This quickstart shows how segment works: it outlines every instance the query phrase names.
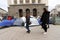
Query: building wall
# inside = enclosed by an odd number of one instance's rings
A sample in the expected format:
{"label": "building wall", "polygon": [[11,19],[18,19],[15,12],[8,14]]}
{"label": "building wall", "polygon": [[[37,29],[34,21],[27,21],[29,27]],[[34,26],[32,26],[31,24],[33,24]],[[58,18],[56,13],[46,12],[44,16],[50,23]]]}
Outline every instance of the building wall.
{"label": "building wall", "polygon": [[17,10],[22,9],[23,10],[23,14],[25,17],[26,13],[26,9],[30,9],[30,14],[33,15],[33,9],[36,8],[37,10],[37,15],[40,15],[38,16],[42,15],[43,9],[45,6],[44,4],[25,4],[27,5],[23,4],[25,5],[10,5],[9,9],[8,7],[9,12],[9,16],[10,15],[14,16],[19,17],[19,11]]}
{"label": "building wall", "polygon": [[3,16],[7,14],[7,11],[1,8],[0,9],[0,16],[2,16],[3,14]]}
{"label": "building wall", "polygon": [[[27,8],[30,9],[30,14],[33,15],[33,9],[36,8],[37,10],[37,15],[40,15],[38,16],[42,15],[43,9],[44,8],[48,8],[48,1],[46,0],[33,0],[33,3],[32,0],[28,0],[30,1],[27,0],[27,1],[26,3],[26,0],[12,0],[8,0],[8,6],[9,4],[8,11],[9,15],[10,15],[14,16],[19,17],[19,11],[17,10],[22,9],[23,11],[23,15],[25,16],[26,15],[26,11],[25,11]],[[40,1],[40,2],[39,3],[39,1]]]}
{"label": "building wall", "polygon": [[[48,0],[40,0],[40,4],[46,4],[44,5],[48,6]],[[8,5],[14,5],[14,0],[8,0]],[[17,0],[17,4],[21,4],[20,1],[21,0]],[[26,1],[27,0],[23,0],[23,4],[27,4]],[[29,4],[32,4],[32,0],[29,0]],[[35,4],[38,4],[38,0],[35,0]]]}

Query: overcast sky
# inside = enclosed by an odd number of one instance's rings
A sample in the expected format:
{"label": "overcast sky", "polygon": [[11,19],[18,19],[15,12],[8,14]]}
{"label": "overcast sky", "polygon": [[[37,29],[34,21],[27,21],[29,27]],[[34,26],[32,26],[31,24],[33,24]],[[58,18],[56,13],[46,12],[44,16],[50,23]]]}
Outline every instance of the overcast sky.
{"label": "overcast sky", "polygon": [[[48,2],[49,10],[53,10],[51,9],[56,8],[54,7],[58,4],[60,4],[60,0],[48,0]],[[7,7],[9,6],[7,4],[7,0],[0,0],[0,8],[2,8],[6,10],[8,10]]]}
{"label": "overcast sky", "polygon": [[3,9],[7,10],[8,5],[7,4],[7,0],[0,0],[0,8],[4,8]]}

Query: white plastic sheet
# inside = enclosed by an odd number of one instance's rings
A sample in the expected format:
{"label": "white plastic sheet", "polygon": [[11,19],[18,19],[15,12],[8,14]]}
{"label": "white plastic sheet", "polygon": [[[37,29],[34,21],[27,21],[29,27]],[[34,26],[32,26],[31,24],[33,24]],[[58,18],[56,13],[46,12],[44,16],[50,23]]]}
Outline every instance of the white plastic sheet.
{"label": "white plastic sheet", "polygon": [[33,17],[34,18],[30,18],[31,25],[39,25],[37,18]]}
{"label": "white plastic sheet", "polygon": [[23,22],[24,21],[20,18],[16,19],[16,21],[14,23],[14,25],[20,25],[21,26]]}
{"label": "white plastic sheet", "polygon": [[[31,15],[30,22],[31,22],[30,26],[40,25],[39,24],[39,23],[37,19],[38,18],[36,18],[32,16]],[[25,25],[26,27],[26,22]]]}
{"label": "white plastic sheet", "polygon": [[[20,17],[22,18],[18,18],[14,23],[14,25],[22,25],[23,21],[25,24],[26,27],[26,18],[24,17]],[[30,26],[39,25],[37,18],[36,18],[32,16],[31,15],[30,22],[31,22]]]}

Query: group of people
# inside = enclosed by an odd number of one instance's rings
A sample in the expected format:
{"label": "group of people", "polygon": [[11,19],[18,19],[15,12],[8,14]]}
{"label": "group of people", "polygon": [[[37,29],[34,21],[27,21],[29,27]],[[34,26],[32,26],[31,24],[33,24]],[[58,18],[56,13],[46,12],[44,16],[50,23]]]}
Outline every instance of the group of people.
{"label": "group of people", "polygon": [[[41,25],[45,32],[43,33],[46,34],[47,32],[48,27],[49,29],[49,18],[50,12],[45,8],[43,8],[43,13],[41,17],[41,23],[42,21]],[[30,11],[28,10],[26,10],[27,14],[26,15],[26,25],[27,33],[28,33],[32,32],[30,31],[29,26],[31,24],[30,19]]]}

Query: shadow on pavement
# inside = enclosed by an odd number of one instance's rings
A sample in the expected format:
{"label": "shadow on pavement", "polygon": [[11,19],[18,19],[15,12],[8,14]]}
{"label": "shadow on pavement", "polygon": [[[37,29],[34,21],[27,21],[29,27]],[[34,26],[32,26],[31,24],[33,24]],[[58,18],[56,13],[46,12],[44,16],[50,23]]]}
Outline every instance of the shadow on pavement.
{"label": "shadow on pavement", "polygon": [[[24,26],[19,26],[15,25],[13,26],[6,26],[0,27],[0,29],[3,29],[11,27],[26,27]],[[42,25],[35,25],[33,26],[29,26],[32,27],[37,27]]]}
{"label": "shadow on pavement", "polygon": [[11,27],[9,26],[2,26],[4,27],[0,27],[0,29],[3,29]]}
{"label": "shadow on pavement", "polygon": [[13,26],[6,26],[0,27],[0,29],[3,29],[11,27],[25,27],[23,26],[19,26],[15,25]]}

